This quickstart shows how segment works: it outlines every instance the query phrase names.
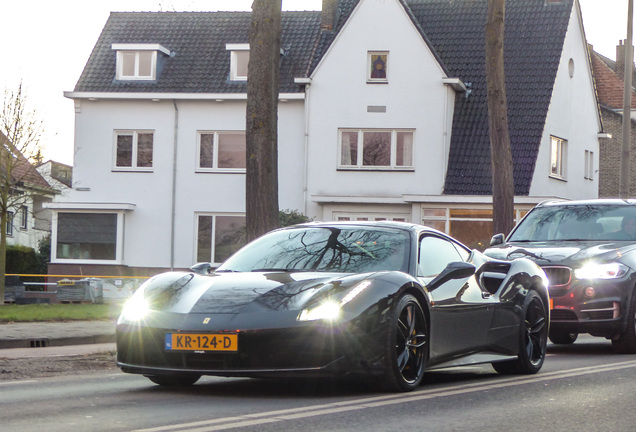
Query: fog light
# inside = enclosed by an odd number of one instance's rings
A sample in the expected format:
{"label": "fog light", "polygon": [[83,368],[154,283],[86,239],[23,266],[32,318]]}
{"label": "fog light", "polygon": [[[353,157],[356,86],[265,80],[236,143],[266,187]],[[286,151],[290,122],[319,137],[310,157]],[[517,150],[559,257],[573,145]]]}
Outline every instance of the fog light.
{"label": "fog light", "polygon": [[595,297],[595,289],[592,287],[588,287],[584,289],[584,295],[585,297],[590,299]]}

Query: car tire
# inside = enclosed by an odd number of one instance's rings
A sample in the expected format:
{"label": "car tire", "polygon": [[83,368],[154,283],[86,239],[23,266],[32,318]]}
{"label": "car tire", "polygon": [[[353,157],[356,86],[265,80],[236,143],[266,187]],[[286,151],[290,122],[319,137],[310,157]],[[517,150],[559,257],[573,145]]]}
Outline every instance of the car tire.
{"label": "car tire", "polygon": [[169,374],[165,375],[146,375],[147,378],[154,383],[163,386],[189,386],[194,384],[200,379],[201,375],[191,374]]}
{"label": "car tire", "polygon": [[385,343],[384,362],[384,371],[382,381],[382,385],[385,390],[399,392],[412,391],[420,385],[424,373],[429,341],[428,326],[425,315],[417,299],[409,294],[405,294],[397,301],[388,321]]}
{"label": "car tire", "polygon": [[627,323],[626,330],[620,334],[618,338],[612,340],[612,345],[615,352],[622,354],[636,354],[636,292],[634,292],[627,310]]}
{"label": "car tire", "polygon": [[534,291],[530,291],[527,296],[524,302],[522,319],[519,331],[519,352],[517,358],[513,360],[492,363],[493,368],[499,373],[504,374],[533,374],[538,372],[541,368],[545,359],[548,335],[548,314],[543,299]]}
{"label": "car tire", "polygon": [[564,345],[572,344],[576,341],[578,337],[578,333],[574,332],[562,332],[550,331],[549,335],[549,339],[553,344],[557,344]]}

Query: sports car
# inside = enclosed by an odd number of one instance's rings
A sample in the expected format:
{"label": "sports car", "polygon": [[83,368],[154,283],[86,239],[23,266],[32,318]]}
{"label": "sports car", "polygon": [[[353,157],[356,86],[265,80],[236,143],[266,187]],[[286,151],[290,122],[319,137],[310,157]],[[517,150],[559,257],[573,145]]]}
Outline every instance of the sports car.
{"label": "sports car", "polygon": [[273,231],[244,246],[215,270],[210,263],[199,263],[188,272],[170,272],[157,275],[145,282],[126,303],[117,324],[117,364],[124,372],[141,374],[160,385],[192,385],[203,375],[260,377],[347,376],[366,380],[388,391],[411,391],[420,384],[426,370],[489,362],[497,372],[531,374],[539,371],[544,361],[549,327],[548,281],[542,269],[525,257],[509,261],[493,260],[440,232],[420,225],[397,222],[313,222]]}

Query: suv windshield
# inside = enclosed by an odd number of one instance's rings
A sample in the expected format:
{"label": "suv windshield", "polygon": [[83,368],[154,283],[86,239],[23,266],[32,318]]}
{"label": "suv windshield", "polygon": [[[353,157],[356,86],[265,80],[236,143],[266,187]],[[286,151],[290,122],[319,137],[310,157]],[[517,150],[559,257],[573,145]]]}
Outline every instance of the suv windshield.
{"label": "suv windshield", "polygon": [[518,242],[565,240],[620,241],[636,241],[636,206],[618,205],[563,205],[539,207],[532,210],[520,223],[511,234],[508,241]]}
{"label": "suv windshield", "polygon": [[273,232],[262,237],[247,245],[232,256],[216,270],[241,272],[258,271],[320,271],[353,273],[389,270],[407,271],[409,248],[409,234],[405,231],[394,229],[383,229],[348,226],[331,226],[287,229]]}

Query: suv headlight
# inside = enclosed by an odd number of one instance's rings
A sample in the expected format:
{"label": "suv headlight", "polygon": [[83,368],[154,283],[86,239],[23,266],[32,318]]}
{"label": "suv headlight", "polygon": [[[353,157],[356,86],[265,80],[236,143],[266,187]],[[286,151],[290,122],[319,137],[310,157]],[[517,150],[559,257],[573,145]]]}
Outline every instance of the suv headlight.
{"label": "suv headlight", "polygon": [[629,271],[629,267],[621,263],[606,263],[605,264],[591,263],[587,264],[573,272],[578,279],[613,279],[622,277]]}

